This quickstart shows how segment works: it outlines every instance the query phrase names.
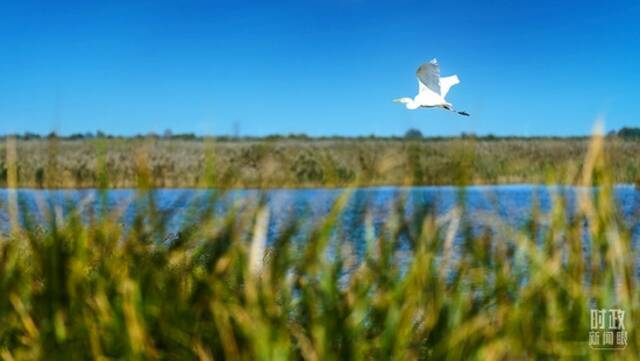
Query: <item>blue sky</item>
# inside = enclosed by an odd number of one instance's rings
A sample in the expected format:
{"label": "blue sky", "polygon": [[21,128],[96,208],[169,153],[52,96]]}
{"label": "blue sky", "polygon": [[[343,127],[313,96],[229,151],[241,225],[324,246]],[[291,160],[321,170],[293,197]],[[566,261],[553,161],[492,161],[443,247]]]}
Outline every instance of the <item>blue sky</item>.
{"label": "blue sky", "polygon": [[[42,133],[54,130],[64,134],[100,130],[121,135],[171,130],[204,134],[231,134],[236,126],[242,136],[281,133],[305,133],[313,135],[394,135],[414,127],[429,135],[450,135],[465,132],[504,135],[588,135],[596,118],[603,117],[607,129],[640,125],[640,1],[492,1],[388,1],[354,0],[255,1],[30,1],[2,2],[0,29],[0,133],[32,131]],[[415,67],[433,57],[438,57],[443,75],[458,74],[462,83],[451,90],[447,99],[473,116],[464,118],[441,110],[409,111],[391,101],[395,97],[416,95]]]}

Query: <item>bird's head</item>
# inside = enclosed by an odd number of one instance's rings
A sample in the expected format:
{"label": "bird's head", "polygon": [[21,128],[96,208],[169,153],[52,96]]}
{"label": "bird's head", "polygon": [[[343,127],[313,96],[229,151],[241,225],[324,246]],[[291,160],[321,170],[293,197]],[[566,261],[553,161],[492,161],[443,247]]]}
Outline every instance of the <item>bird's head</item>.
{"label": "bird's head", "polygon": [[398,98],[393,100],[393,102],[398,103],[405,104],[407,109],[414,110],[418,108],[413,99],[408,97],[404,97],[402,98]]}

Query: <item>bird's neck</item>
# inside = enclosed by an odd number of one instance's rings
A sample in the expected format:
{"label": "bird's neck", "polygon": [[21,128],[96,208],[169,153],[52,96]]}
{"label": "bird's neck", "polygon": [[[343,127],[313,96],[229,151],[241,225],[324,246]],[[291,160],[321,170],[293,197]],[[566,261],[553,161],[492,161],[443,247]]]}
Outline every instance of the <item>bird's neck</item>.
{"label": "bird's neck", "polygon": [[410,99],[406,104],[406,108],[410,110],[414,110],[418,108],[419,106],[415,101],[414,99]]}

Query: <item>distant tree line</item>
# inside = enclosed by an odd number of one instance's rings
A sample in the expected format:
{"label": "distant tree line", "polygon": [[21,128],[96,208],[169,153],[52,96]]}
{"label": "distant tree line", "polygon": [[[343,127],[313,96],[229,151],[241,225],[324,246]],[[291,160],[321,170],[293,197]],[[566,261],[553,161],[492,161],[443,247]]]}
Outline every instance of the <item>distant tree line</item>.
{"label": "distant tree line", "polygon": [[624,138],[633,138],[635,139],[640,138],[640,128],[636,127],[623,127],[615,134],[618,136]]}
{"label": "distant tree line", "polygon": [[[9,134],[0,137],[12,136],[19,140],[57,139],[68,140],[112,139],[139,139],[146,138],[180,140],[202,140],[206,138],[212,138],[223,141],[244,140],[255,140],[264,139],[269,140],[288,139],[307,140],[315,138],[302,133],[293,133],[286,135],[275,134],[264,136],[239,136],[221,135],[217,136],[199,135],[192,133],[174,133],[169,129],[164,131],[161,135],[153,132],[145,134],[137,134],[128,136],[109,134],[102,131],[79,133],[74,133],[67,135],[61,135],[54,131],[44,135],[32,132],[17,133]],[[319,137],[322,138],[349,138],[347,137]],[[366,138],[376,138],[372,134]]]}
{"label": "distant tree line", "polygon": [[[223,141],[249,141],[268,140],[272,141],[281,140],[344,140],[348,139],[363,140],[381,139],[390,140],[446,140],[455,138],[485,140],[494,140],[501,139],[505,140],[522,139],[581,139],[590,138],[588,136],[497,136],[493,134],[479,135],[472,133],[463,132],[458,136],[425,136],[419,129],[409,128],[403,136],[377,136],[373,134],[361,136],[311,136],[303,133],[275,134],[263,136],[238,136],[222,135],[214,136],[200,135],[193,133],[173,133],[169,128],[161,134],[154,133],[140,134],[129,136],[109,134],[99,130],[95,132],[75,133],[67,135],[61,135],[56,132],[51,132],[44,135],[32,132],[25,132],[21,134],[6,134],[20,140],[56,139],[67,140],[115,139],[161,139],[190,141],[191,140],[203,140],[207,138]],[[640,127],[623,127],[617,131],[613,130],[606,135],[610,137],[618,137],[626,139],[640,139]]]}
{"label": "distant tree line", "polygon": [[203,139],[203,136],[199,136],[194,133],[178,133],[174,134],[168,130],[161,135],[154,133],[142,134],[138,134],[131,136],[115,135],[106,133],[102,131],[79,133],[74,133],[67,135],[61,135],[56,132],[51,132],[45,135],[38,134],[33,132],[27,132],[20,134],[9,134],[5,136],[12,136],[19,140],[53,139],[75,140],[96,139],[106,139],[129,138],[149,138],[185,140],[190,140]]}

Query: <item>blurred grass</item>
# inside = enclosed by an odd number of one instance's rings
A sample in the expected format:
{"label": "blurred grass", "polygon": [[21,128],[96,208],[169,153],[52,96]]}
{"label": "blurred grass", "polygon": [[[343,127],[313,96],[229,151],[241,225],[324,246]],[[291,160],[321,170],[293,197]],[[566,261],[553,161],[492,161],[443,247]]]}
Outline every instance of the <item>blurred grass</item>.
{"label": "blurred grass", "polygon": [[[505,220],[490,215],[470,214],[465,209],[463,188],[457,208],[442,218],[429,208],[406,214],[403,199],[397,199],[397,209],[385,223],[383,232],[374,232],[372,215],[365,211],[357,222],[366,225],[367,252],[359,260],[348,243],[339,236],[344,230],[338,221],[350,194],[346,191],[327,216],[297,242],[298,220],[293,219],[273,243],[266,244],[266,225],[270,216],[264,204],[234,208],[222,215],[213,211],[224,193],[216,190],[192,206],[179,231],[170,236],[166,226],[172,213],[159,210],[152,188],[158,185],[154,163],[155,142],[139,149],[130,175],[138,189],[136,213],[130,226],[123,226],[118,209],[80,214],[72,203],[64,209],[43,203],[45,221],[39,221],[30,208],[13,197],[22,149],[9,139],[4,159],[8,167],[9,202],[0,206],[15,218],[0,236],[0,358],[7,360],[54,359],[66,360],[87,359],[316,360],[423,359],[427,360],[636,359],[640,351],[640,334],[635,326],[640,316],[636,269],[637,252],[632,248],[632,235],[613,199],[612,184],[618,179],[603,139],[595,136],[580,165],[572,165],[562,173],[546,172],[544,178],[599,188],[582,193],[573,209],[567,210],[567,200],[559,194],[548,212],[534,205],[526,227],[514,228]],[[624,309],[629,336],[627,349],[615,352],[593,351],[588,347],[589,311],[591,307]],[[470,184],[476,177],[472,164],[485,147],[476,143],[458,143],[449,151],[455,154],[446,171],[453,184]],[[207,169],[196,183],[206,186],[219,185],[223,178],[234,184],[236,179],[217,166],[220,151],[212,144],[204,165],[193,169]],[[96,163],[105,169],[95,171],[100,185],[113,185],[118,174],[108,168],[112,153],[99,149]],[[386,158],[385,151],[376,152],[377,145],[357,145],[363,165]],[[410,183],[417,177],[427,177],[426,168],[406,168],[402,179]],[[413,163],[433,148],[417,142],[409,157]],[[472,232],[469,216],[487,226],[487,232]],[[272,152],[254,160],[262,168]],[[454,235],[463,235],[459,249],[454,250]],[[365,166],[367,176],[376,176],[377,168]],[[304,159],[320,159],[310,150]],[[400,251],[401,242],[410,245]]]}
{"label": "blurred grass", "polygon": [[[237,141],[191,140],[152,138],[147,139],[127,138],[70,140],[53,137],[47,139],[17,140],[16,179],[20,187],[41,188],[91,188],[102,186],[113,188],[131,188],[136,186],[137,155],[143,150],[148,156],[148,166],[156,186],[169,188],[202,187],[208,184],[218,187],[329,187],[391,185],[433,185],[456,184],[460,177],[451,170],[468,171],[467,184],[542,183],[549,177],[577,173],[576,169],[566,172],[568,168],[581,168],[589,145],[588,138],[537,138],[533,139],[489,138],[403,139],[399,138],[323,139],[294,140],[269,138]],[[616,183],[640,183],[640,142],[636,139],[607,137],[605,144],[607,160]],[[0,187],[6,187],[8,172],[4,142],[0,141]],[[110,175],[108,184],[100,184],[102,170]],[[568,184],[575,183],[577,179],[556,179]],[[214,162],[207,162],[211,155]]]}

